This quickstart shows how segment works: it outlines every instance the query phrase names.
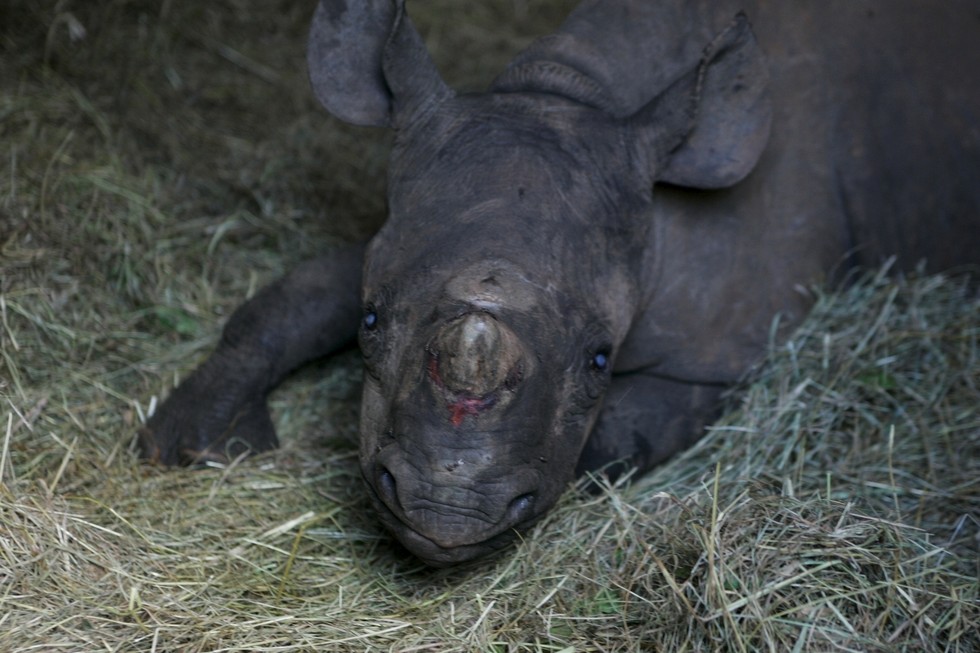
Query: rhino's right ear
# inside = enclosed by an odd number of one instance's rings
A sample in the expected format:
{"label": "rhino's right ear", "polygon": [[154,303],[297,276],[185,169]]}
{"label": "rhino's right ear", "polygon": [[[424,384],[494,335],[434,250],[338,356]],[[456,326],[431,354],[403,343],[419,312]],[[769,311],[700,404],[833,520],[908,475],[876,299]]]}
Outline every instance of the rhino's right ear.
{"label": "rhino's right ear", "polygon": [[320,0],[314,15],[308,42],[307,55],[309,75],[315,95],[322,105],[333,115],[352,124],[368,126],[389,126],[392,97],[383,74],[382,55],[395,19],[395,7],[392,0]]}
{"label": "rhino's right ear", "polygon": [[315,94],[328,111],[347,122],[359,125],[404,128],[455,95],[441,78],[421,38],[406,14],[405,0],[321,0],[314,15],[307,51],[309,74]]}
{"label": "rhino's right ear", "polygon": [[698,66],[673,84],[630,119],[642,148],[654,153],[654,179],[680,186],[703,189],[724,188],[735,184],[752,171],[768,141],[771,119],[768,70],[766,62],[744,14],[740,14],[731,26],[719,35],[708,45]]}

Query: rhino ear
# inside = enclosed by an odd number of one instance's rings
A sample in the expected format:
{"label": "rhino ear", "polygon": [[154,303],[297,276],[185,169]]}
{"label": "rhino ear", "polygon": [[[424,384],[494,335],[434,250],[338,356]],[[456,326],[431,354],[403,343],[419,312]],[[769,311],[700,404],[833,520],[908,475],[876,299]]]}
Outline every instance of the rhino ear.
{"label": "rhino ear", "polygon": [[382,70],[382,52],[394,21],[395,9],[391,0],[321,0],[314,13],[307,49],[307,60],[310,79],[316,97],[330,113],[347,122],[358,125],[383,126],[388,124],[391,98]]}
{"label": "rhino ear", "polygon": [[382,54],[382,65],[384,77],[391,93],[391,126],[401,128],[427,113],[430,109],[455,96],[442,79],[421,37],[410,21],[405,9],[405,0],[395,0],[396,8],[394,23]]}
{"label": "rhino ear", "polygon": [[396,126],[411,119],[412,113],[452,94],[439,76],[421,38],[405,14],[404,0],[320,0],[314,15],[308,42],[307,59],[310,79],[316,97],[330,113],[349,123],[368,126]]}
{"label": "rhino ear", "polygon": [[711,189],[728,187],[742,180],[755,166],[768,140],[771,118],[771,107],[768,89],[769,76],[765,59],[744,14],[739,14],[733,24],[715,38],[705,49],[699,65],[630,118],[641,137],[639,142],[656,153],[654,176],[656,180],[690,188]]}

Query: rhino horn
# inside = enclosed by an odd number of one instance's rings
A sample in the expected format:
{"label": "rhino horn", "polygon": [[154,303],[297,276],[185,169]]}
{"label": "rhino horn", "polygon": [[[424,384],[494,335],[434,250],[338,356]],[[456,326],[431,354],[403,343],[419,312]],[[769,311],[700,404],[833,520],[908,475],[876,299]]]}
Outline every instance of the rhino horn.
{"label": "rhino horn", "polygon": [[471,312],[459,320],[448,325],[438,336],[436,347],[438,356],[438,373],[441,383],[450,391],[475,397],[484,397],[505,385],[516,369],[521,357],[521,349],[517,336],[507,327],[488,314]]}

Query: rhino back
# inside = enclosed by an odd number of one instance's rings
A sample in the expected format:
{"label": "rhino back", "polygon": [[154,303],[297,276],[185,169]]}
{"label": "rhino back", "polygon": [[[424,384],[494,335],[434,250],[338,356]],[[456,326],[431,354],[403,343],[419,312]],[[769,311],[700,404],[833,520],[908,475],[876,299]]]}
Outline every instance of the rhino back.
{"label": "rhino back", "polygon": [[[813,185],[806,170],[839,195],[835,212],[847,218],[840,231],[861,263],[873,263],[894,254],[906,267],[925,257],[936,270],[976,260],[969,242],[961,236],[977,227],[980,157],[980,58],[980,1],[956,0],[940,3],[917,0],[786,2],[770,0],[739,2],[696,0],[584,0],[555,34],[542,38],[518,56],[494,84],[498,90],[563,90],[623,116],[632,114],[696,64],[704,46],[739,11],[747,12],[770,63],[777,116],[772,146],[806,155],[805,168],[781,181],[788,194]],[[569,75],[556,79],[552,64],[594,82],[594,88],[560,88]],[[767,210],[766,217],[783,221],[783,214]]]}
{"label": "rhino back", "polygon": [[[917,1],[788,3],[763,1],[744,5],[770,63],[774,111],[771,140],[754,173],[735,188],[712,192],[663,187],[655,188],[641,305],[632,331],[620,354],[617,370],[647,369],[686,380],[731,382],[766,348],[775,316],[787,327],[797,323],[809,306],[808,286],[840,278],[854,265],[877,265],[894,254],[900,267],[908,268],[925,259],[930,270],[980,262],[975,242],[980,233],[980,52],[974,40],[980,23],[980,3],[973,1],[934,3]],[[641,8],[629,15],[628,32],[641,33],[646,29],[635,20],[647,20],[649,31],[673,40],[648,46],[657,56],[698,57],[698,46],[676,44],[677,38],[692,38],[701,44],[731,9],[718,3],[624,3]],[[637,66],[635,51],[615,46],[604,55],[619,59],[588,70],[614,91],[617,105],[625,113],[644,98],[640,85],[659,84],[684,68],[671,61],[669,73]],[[586,11],[599,11],[597,3],[587,3],[568,21],[575,40],[608,39],[608,26],[588,30]],[[691,20],[690,12],[700,13],[698,27],[675,30],[674,38],[655,23],[662,9],[670,20]],[[524,56],[547,57],[568,36],[532,47]]]}

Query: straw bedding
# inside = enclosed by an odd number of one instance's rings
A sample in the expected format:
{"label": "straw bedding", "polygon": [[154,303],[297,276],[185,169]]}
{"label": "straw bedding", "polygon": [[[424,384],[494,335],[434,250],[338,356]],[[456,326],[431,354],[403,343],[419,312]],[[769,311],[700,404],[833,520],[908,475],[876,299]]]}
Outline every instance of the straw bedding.
{"label": "straw bedding", "polygon": [[[872,273],[833,293],[817,289],[814,314],[789,341],[778,343],[731,400],[731,410],[696,447],[647,476],[591,494],[572,488],[554,512],[505,555],[452,570],[428,571],[389,540],[371,513],[356,468],[357,354],[352,351],[299,372],[271,397],[283,449],[221,467],[167,471],[139,463],[133,435],[152,404],[206,355],[230,310],[297,260],[371,233],[382,220],[387,134],[342,126],[316,108],[304,81],[303,42],[312,2],[13,2],[0,9],[0,651],[206,651],[980,651],[980,297],[962,278]],[[467,3],[418,1],[413,11],[447,77],[457,86],[479,88],[523,43],[556,25],[571,2],[507,0]]]}

